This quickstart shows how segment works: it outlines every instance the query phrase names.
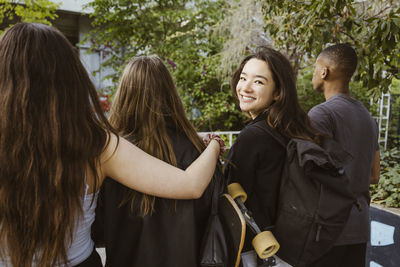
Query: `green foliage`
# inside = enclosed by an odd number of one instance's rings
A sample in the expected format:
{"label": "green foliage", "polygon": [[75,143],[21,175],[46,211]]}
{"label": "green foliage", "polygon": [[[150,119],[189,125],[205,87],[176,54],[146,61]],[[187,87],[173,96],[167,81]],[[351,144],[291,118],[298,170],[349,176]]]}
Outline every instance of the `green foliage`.
{"label": "green foliage", "polygon": [[396,94],[392,92],[396,92],[394,87],[392,84],[391,105],[391,111],[389,125],[389,131],[388,133],[389,137],[388,142],[388,146],[391,147],[396,146],[396,142],[400,141],[400,93]]}
{"label": "green foliage", "polygon": [[[93,10],[93,29],[85,41],[93,41],[92,51],[102,50],[106,56],[103,67],[110,67],[116,72],[108,77],[115,85],[104,90],[113,92],[125,63],[134,56],[156,54],[163,58],[170,68],[189,116],[200,131],[219,130],[238,130],[242,128],[245,118],[241,113],[230,92],[228,81],[225,76],[216,75],[221,69],[232,70],[238,63],[236,58],[228,63],[223,59],[225,44],[241,44],[239,49],[233,49],[234,53],[242,55],[246,49],[256,46],[255,40],[271,41],[272,45],[289,56],[298,74],[299,99],[304,109],[308,110],[313,106],[324,101],[323,95],[313,91],[311,84],[313,64],[317,55],[328,43],[348,42],[355,47],[359,56],[359,66],[351,86],[352,95],[358,98],[368,107],[370,98],[380,96],[381,91],[386,91],[394,77],[399,77],[400,31],[399,2],[378,0],[368,3],[351,0],[303,0],[299,1],[235,0],[228,1],[216,0],[179,0],[175,1],[163,0],[152,1],[138,0],[131,1],[121,0],[95,0],[89,4]],[[259,13],[262,5],[265,28],[250,26],[264,21],[254,17]],[[215,30],[228,16],[235,16],[225,23],[222,31]],[[227,12],[235,9],[239,12]]]}
{"label": "green foliage", "polygon": [[313,88],[311,83],[313,75],[313,68],[309,67],[299,70],[299,73],[297,81],[298,93],[299,101],[303,109],[307,112],[314,106],[325,101],[324,95],[320,92],[316,92]]}
{"label": "green foliage", "polygon": [[317,56],[328,43],[349,43],[354,46],[359,56],[359,64],[355,77],[355,81],[361,81],[364,88],[368,89],[368,94],[377,97],[382,91],[386,91],[394,77],[400,78],[399,68],[400,64],[400,16],[399,4],[394,1],[375,1],[366,3],[353,0],[321,0],[293,1],[289,0],[277,1],[260,0],[263,4],[266,24],[264,28],[273,41],[274,46],[285,51],[290,56],[296,70],[300,69],[303,65],[310,65],[309,61],[314,62]]}
{"label": "green foliage", "polygon": [[400,80],[398,79],[393,79],[392,83],[391,92],[393,94],[400,95]]}
{"label": "green foliage", "polygon": [[390,141],[396,140],[400,140],[400,80],[396,79],[394,79],[391,86],[391,110],[389,126],[389,136],[391,137]]}
{"label": "green foliage", "polygon": [[[303,109],[307,112],[314,106],[325,101],[323,93],[313,90],[312,83],[313,69],[310,67],[306,67],[308,68],[300,69],[299,72],[297,82],[299,101]],[[351,95],[363,103],[365,107],[370,108],[370,98],[368,95],[368,90],[363,86],[361,82],[351,82],[349,87]]]}
{"label": "green foliage", "polygon": [[381,154],[381,160],[380,179],[377,185],[370,185],[371,200],[376,203],[383,204],[389,207],[400,207],[400,151],[398,147],[394,147],[394,148],[385,152]]}
{"label": "green foliage", "polygon": [[[46,24],[51,25],[51,21],[57,18],[56,10],[59,5],[49,0],[25,0],[23,5],[18,3],[21,1],[0,0],[0,24],[5,24],[8,26],[12,26],[14,23],[19,21],[24,22],[34,22]],[[0,29],[0,34],[2,31]]]}
{"label": "green foliage", "polygon": [[108,53],[102,67],[110,67],[116,72],[105,78],[113,80],[114,86],[106,89],[112,92],[116,91],[116,85],[122,70],[128,60],[136,56],[154,54],[160,56],[169,67],[176,83],[188,115],[199,129],[203,131],[234,128],[239,124],[239,112],[235,107],[235,103],[229,91],[229,86],[224,84],[216,77],[215,70],[219,67],[220,58],[218,54],[221,50],[222,39],[212,34],[211,29],[223,16],[220,10],[225,1],[205,0],[179,0],[175,1],[163,0],[154,1],[136,0],[132,1],[118,0],[114,1],[102,0],[95,0],[88,5],[95,11],[91,14],[93,29],[85,41],[94,42],[91,51],[102,50]]}

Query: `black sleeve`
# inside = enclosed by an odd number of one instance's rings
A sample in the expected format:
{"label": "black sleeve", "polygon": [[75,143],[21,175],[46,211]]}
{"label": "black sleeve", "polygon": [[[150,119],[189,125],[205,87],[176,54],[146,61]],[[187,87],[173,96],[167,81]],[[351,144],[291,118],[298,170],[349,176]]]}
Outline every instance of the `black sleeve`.
{"label": "black sleeve", "polygon": [[246,204],[247,208],[251,210],[257,223],[262,228],[269,226],[274,223],[281,175],[285,157],[285,149],[271,136],[267,133],[255,128],[249,128],[242,132],[228,154],[228,159],[226,164],[225,175],[226,179],[231,182],[239,182],[247,193],[248,197]]}
{"label": "black sleeve", "polygon": [[228,184],[236,182],[240,183],[245,191],[248,193],[253,191],[253,187],[255,179],[257,156],[257,151],[253,150],[252,149],[251,135],[245,130],[241,132],[236,141],[229,151],[225,165],[225,177]]}

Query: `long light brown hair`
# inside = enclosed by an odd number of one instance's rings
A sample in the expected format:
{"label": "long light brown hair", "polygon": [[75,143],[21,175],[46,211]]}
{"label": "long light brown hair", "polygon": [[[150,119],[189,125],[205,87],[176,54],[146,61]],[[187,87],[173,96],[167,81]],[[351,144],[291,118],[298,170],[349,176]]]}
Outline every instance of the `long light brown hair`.
{"label": "long light brown hair", "polygon": [[246,57],[241,63],[231,79],[231,88],[233,95],[237,98],[236,86],[237,86],[241,74],[244,67],[249,60],[255,58],[263,61],[267,63],[272,73],[275,84],[275,93],[277,97],[269,107],[266,107],[267,115],[267,121],[270,126],[275,129],[284,136],[288,138],[298,138],[319,142],[320,134],[312,127],[311,122],[308,116],[301,107],[299,103],[296,84],[296,78],[293,69],[288,60],[283,54],[269,47],[258,47],[256,52]]}
{"label": "long light brown hair", "polygon": [[[170,139],[167,133],[167,122],[178,131],[186,135],[199,152],[204,151],[204,145],[187,117],[182,103],[170,73],[160,58],[156,56],[143,56],[132,59],[126,66],[123,72],[118,89],[111,110],[109,119],[111,124],[118,132],[122,136],[126,137],[143,150],[152,155],[177,167],[176,159]],[[134,209],[135,204],[139,204],[141,214],[145,215],[150,212],[153,212],[156,197],[148,195],[129,189],[122,204],[130,202],[131,209]]]}
{"label": "long light brown hair", "polygon": [[80,61],[77,51],[59,31],[52,27],[39,24],[19,23],[5,31],[0,38],[0,200],[0,255],[3,260],[9,259],[12,265],[20,267],[35,266],[48,267],[67,262],[67,250],[72,237],[74,224],[82,212],[81,202],[84,192],[87,169],[95,178],[95,189],[98,176],[96,169],[100,156],[106,145],[108,132],[104,128],[111,129],[100,108],[97,93],[86,71]]}

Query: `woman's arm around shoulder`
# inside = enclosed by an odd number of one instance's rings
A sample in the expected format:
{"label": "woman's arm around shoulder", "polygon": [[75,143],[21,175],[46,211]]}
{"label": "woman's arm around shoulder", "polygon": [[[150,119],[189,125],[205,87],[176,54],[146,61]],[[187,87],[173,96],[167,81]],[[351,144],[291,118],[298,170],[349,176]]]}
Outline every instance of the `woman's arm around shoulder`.
{"label": "woman's arm around shoulder", "polygon": [[182,199],[200,198],[202,194],[209,183],[214,172],[220,148],[219,143],[213,139],[206,149],[185,171],[168,164],[146,153],[123,138],[110,134],[110,139],[101,157],[101,162],[100,171],[102,180],[108,176],[130,188],[147,194],[165,198]]}

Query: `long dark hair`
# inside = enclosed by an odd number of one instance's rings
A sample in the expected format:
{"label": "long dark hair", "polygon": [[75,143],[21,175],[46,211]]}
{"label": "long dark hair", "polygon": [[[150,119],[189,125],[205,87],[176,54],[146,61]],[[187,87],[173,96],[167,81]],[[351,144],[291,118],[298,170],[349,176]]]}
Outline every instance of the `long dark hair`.
{"label": "long dark hair", "polygon": [[[119,134],[126,137],[143,150],[156,157],[177,167],[176,159],[171,142],[168,136],[166,127],[168,123],[187,137],[199,152],[203,151],[205,146],[185,114],[184,108],[170,73],[160,58],[156,56],[141,56],[133,59],[126,66],[122,75],[117,93],[112,106],[109,119],[112,126],[117,130]],[[139,202],[140,210],[141,214],[145,215],[153,211],[156,198],[133,190],[129,189],[123,203],[130,202],[131,209],[135,209],[135,204]]]}
{"label": "long dark hair", "polygon": [[95,178],[94,185],[96,189],[99,177],[96,169],[99,162],[99,157],[107,144],[109,125],[100,108],[97,93],[86,71],[80,61],[77,51],[59,31],[52,27],[40,24],[19,23],[4,32],[0,40],[0,213],[0,255],[3,260],[9,259],[13,266],[25,267],[34,265],[48,267],[63,263],[67,264],[67,250],[72,237],[75,223],[82,211],[81,202],[85,186],[85,178],[88,172]]}
{"label": "long dark hair", "polygon": [[276,86],[274,96],[277,96],[273,102],[269,107],[266,107],[267,115],[267,121],[270,126],[278,131],[283,135],[289,138],[297,138],[311,140],[318,142],[319,138],[319,134],[311,125],[309,117],[302,109],[299,104],[296,85],[296,78],[293,70],[287,58],[279,52],[269,47],[258,47],[256,52],[246,57],[241,63],[236,71],[235,71],[231,80],[231,87],[233,95],[237,98],[236,87],[245,64],[251,59],[255,58],[263,61],[267,63],[272,73],[274,81]]}

